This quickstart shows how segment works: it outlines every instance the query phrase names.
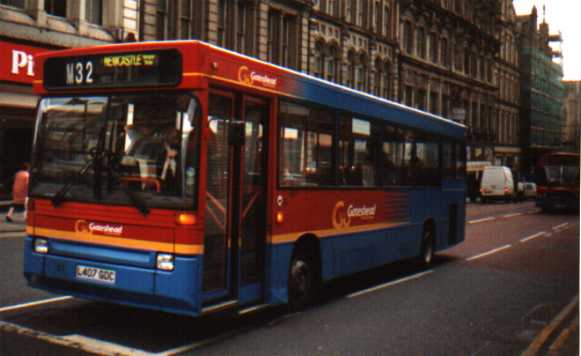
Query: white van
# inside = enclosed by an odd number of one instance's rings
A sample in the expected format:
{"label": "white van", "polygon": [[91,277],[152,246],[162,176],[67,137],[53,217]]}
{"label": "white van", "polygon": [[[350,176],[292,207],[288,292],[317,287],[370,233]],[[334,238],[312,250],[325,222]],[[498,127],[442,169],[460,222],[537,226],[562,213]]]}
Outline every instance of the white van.
{"label": "white van", "polygon": [[514,185],[512,172],[508,167],[502,166],[487,166],[484,170],[482,177],[480,188],[481,197],[484,203],[493,199],[503,199],[507,201],[512,200],[514,193]]}

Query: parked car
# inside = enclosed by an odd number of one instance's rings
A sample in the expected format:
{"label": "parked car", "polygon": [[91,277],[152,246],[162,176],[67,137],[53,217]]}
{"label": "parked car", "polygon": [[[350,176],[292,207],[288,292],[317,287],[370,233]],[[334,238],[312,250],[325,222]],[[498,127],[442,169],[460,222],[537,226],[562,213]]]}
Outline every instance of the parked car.
{"label": "parked car", "polygon": [[513,200],[516,195],[512,171],[508,167],[502,166],[487,166],[484,170],[480,187],[480,191],[483,204],[492,200],[503,200],[508,202]]}
{"label": "parked car", "polygon": [[537,187],[535,183],[533,182],[526,182],[522,185],[524,185],[524,195],[525,199],[526,199],[530,198],[535,199],[537,195]]}

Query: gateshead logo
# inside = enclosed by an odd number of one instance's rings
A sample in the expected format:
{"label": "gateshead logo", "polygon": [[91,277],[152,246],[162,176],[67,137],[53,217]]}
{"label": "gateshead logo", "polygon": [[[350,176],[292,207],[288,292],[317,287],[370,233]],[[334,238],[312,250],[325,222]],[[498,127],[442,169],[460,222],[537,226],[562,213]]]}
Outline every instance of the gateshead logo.
{"label": "gateshead logo", "polygon": [[362,220],[367,220],[374,219],[376,214],[376,205],[370,206],[369,207],[364,205],[360,206],[356,206],[352,204],[346,205],[345,201],[338,201],[333,209],[332,214],[332,224],[335,229],[341,229],[349,227],[353,218],[358,218]]}
{"label": "gateshead logo", "polygon": [[269,76],[265,74],[260,74],[249,70],[249,68],[245,66],[240,66],[238,73],[238,80],[243,83],[249,85],[254,85],[258,83],[265,87],[271,88],[275,88],[277,85],[277,79]]}
{"label": "gateshead logo", "polygon": [[121,236],[123,233],[123,225],[113,225],[88,222],[84,220],[77,220],[75,224],[75,232],[80,233],[88,233],[92,235],[98,235]]}

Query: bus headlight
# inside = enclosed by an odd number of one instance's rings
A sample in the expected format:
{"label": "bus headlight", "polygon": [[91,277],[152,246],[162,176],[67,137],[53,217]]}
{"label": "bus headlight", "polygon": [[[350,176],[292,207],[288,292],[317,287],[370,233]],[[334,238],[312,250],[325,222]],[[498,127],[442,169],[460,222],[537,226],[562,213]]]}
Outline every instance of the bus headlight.
{"label": "bus headlight", "polygon": [[158,254],[157,257],[157,268],[161,270],[169,271],[173,271],[174,269],[174,256],[170,254],[166,254],[164,253],[162,254]]}
{"label": "bus headlight", "polygon": [[37,253],[45,254],[48,253],[48,241],[45,239],[36,238],[34,242],[34,251]]}

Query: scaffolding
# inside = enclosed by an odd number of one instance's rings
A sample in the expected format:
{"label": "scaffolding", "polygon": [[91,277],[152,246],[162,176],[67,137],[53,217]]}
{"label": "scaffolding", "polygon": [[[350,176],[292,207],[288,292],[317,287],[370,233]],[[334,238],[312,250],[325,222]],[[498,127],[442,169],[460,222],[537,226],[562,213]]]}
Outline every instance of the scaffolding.
{"label": "scaffolding", "polygon": [[562,130],[565,124],[564,110],[563,106],[565,94],[565,87],[562,81],[563,75],[562,66],[541,50],[533,47],[523,48],[523,54],[527,61],[530,69],[529,76],[529,80],[525,81],[523,89],[529,100],[525,100],[524,104],[528,106],[530,131],[528,136],[529,140],[528,145],[533,148],[557,148],[561,145]]}

